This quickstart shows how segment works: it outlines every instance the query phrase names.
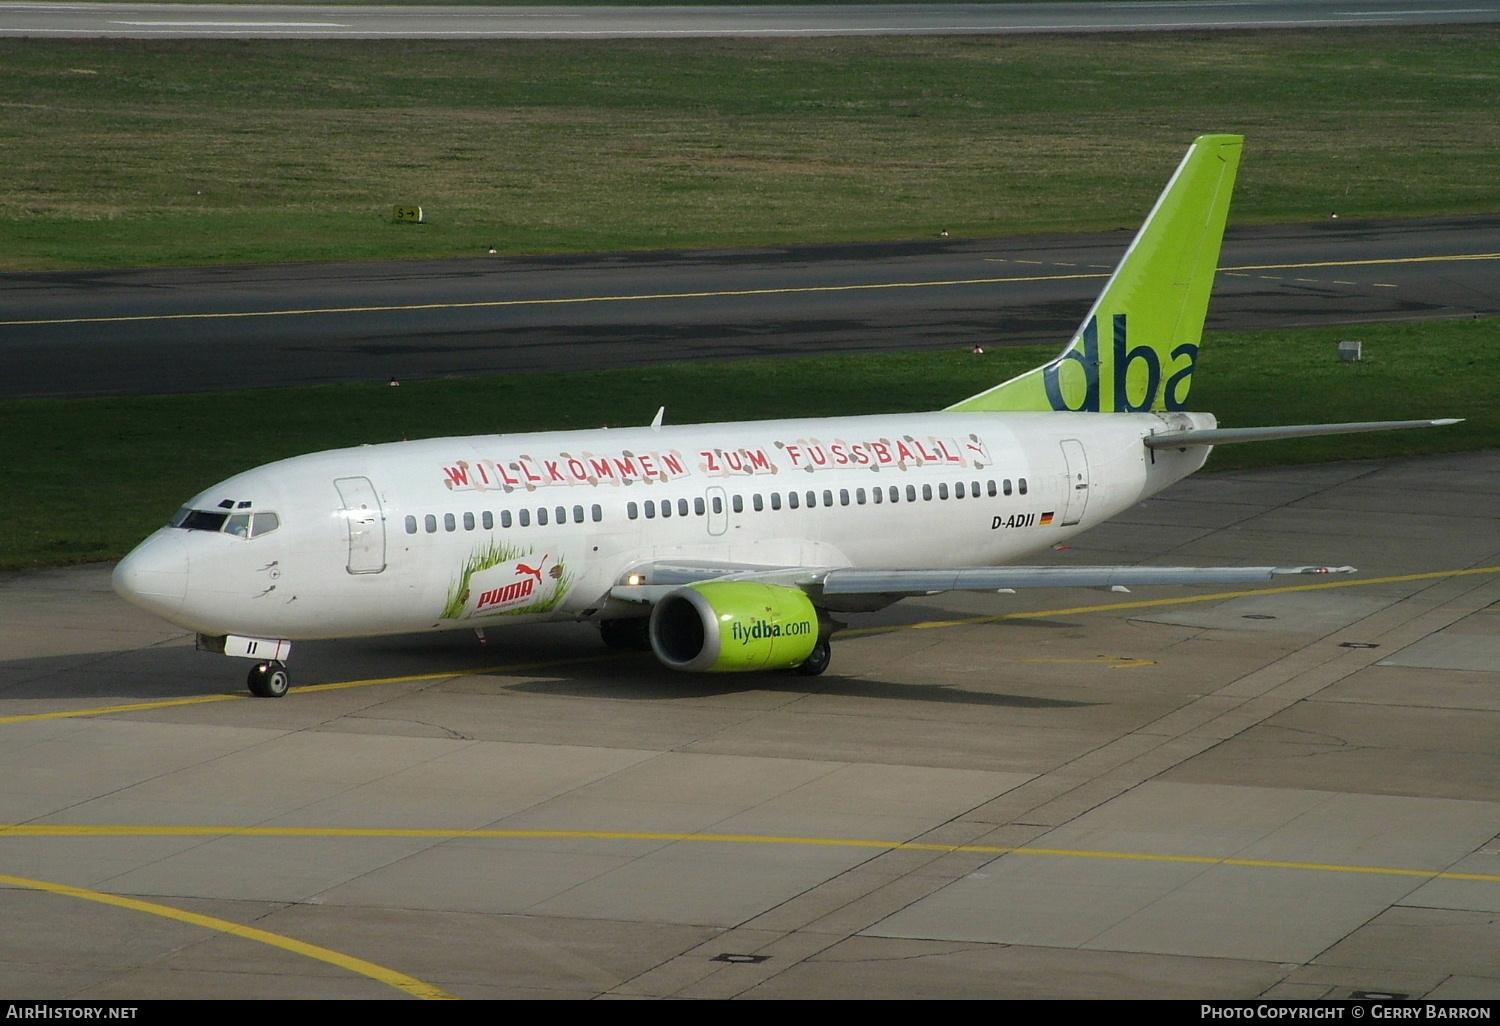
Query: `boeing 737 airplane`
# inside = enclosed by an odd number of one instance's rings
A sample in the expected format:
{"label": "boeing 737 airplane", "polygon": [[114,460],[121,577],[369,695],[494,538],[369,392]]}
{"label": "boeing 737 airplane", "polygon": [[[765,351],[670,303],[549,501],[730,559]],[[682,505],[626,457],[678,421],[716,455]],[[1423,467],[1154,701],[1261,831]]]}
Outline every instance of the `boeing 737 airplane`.
{"label": "boeing 737 airplane", "polygon": [[1418,421],[1219,429],[1212,414],[1185,412],[1242,142],[1239,136],[1213,135],[1196,139],[1067,349],[1047,364],[935,413],[668,426],[586,431],[439,438],[328,451],[276,462],[233,477],[199,494],[117,565],[113,586],[126,599],[198,634],[199,648],[256,660],[247,684],[257,696],[277,697],[288,691],[287,658],[293,641],[567,620],[597,621],[607,645],[650,648],[667,667],[688,671],[825,670],[838,614],[875,610],[907,596],[956,590],[1254,582],[1280,575],[1346,572],[1348,567],[1008,566],[1099,524],[1203,466],[1213,444],[1449,423]]}

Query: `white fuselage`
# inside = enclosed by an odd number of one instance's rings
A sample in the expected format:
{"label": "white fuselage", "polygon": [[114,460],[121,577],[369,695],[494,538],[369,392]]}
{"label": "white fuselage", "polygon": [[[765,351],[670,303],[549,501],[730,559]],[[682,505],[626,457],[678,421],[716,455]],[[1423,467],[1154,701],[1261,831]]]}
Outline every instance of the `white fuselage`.
{"label": "white fuselage", "polygon": [[298,639],[370,635],[545,620],[639,616],[640,610],[609,596],[636,566],[675,560],[758,566],[892,568],[983,566],[1013,562],[1096,525],[1201,466],[1208,448],[1151,452],[1140,439],[1164,430],[1214,426],[1208,415],[1048,413],[941,413],[444,438],[356,447],[283,460],[230,478],[189,502],[191,510],[237,514],[274,513],[274,529],[163,528],[140,545],[117,569],[116,584],[163,617],[202,634]]}

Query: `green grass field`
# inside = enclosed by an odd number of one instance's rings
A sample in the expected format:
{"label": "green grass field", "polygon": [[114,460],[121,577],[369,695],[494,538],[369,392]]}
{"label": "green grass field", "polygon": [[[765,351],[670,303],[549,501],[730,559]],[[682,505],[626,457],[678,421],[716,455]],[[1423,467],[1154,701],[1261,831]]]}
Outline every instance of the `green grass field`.
{"label": "green grass field", "polygon": [[[480,254],[492,244],[507,253],[749,245],[1134,227],[1193,136],[1213,130],[1248,136],[1234,223],[1489,211],[1500,207],[1500,27],[1458,28],[1141,35],[551,42],[0,40],[0,270]],[[429,224],[391,224],[394,204],[421,204]]]}
{"label": "green grass field", "polygon": [[[0,495],[0,569],[117,558],[162,522],[183,502],[220,479],[270,460],[321,449],[426,436],[645,424],[663,403],[670,423],[931,410],[951,403],[1053,356],[1050,348],[996,348],[980,358],[966,352],[776,360],[654,367],[643,370],[537,375],[518,393],[509,377],[407,383],[402,387],[355,385],[231,393],[76,400],[18,401],[0,404]],[[1500,410],[1493,400],[1500,378],[1500,320],[1372,326],[1269,334],[1218,334],[1207,337],[1189,405],[1215,412],[1225,426],[1459,416],[1469,420],[1449,428],[1221,447],[1210,459],[1210,469],[1467,450],[1500,445]],[[1356,365],[1336,362],[1336,341],[1353,336],[1365,342],[1366,359]]]}

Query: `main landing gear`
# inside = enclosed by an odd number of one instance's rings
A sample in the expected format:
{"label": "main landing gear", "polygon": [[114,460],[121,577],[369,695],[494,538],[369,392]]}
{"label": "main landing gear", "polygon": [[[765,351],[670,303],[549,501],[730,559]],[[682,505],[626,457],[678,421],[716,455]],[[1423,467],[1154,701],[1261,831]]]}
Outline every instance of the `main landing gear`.
{"label": "main landing gear", "polygon": [[270,661],[257,664],[249,672],[247,680],[248,689],[255,697],[270,698],[280,698],[288,693],[290,685],[289,678],[285,664],[278,661]]}
{"label": "main landing gear", "polygon": [[602,640],[609,648],[638,651],[651,651],[650,617],[633,617],[603,620],[598,624]]}
{"label": "main landing gear", "polygon": [[793,670],[796,674],[806,676],[819,676],[827,670],[831,662],[831,645],[828,636],[822,636],[817,641],[812,651],[806,659]]}

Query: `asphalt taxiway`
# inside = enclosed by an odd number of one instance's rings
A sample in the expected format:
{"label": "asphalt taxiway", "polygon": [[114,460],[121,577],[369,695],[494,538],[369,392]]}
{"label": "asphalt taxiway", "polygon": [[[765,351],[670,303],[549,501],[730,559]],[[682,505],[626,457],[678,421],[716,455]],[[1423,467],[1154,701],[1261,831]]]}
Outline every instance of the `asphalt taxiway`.
{"label": "asphalt taxiway", "polygon": [[1054,32],[1169,31],[1262,28],[1324,29],[1383,25],[1478,24],[1500,20],[1498,0],[1463,0],[1462,4],[1415,4],[1408,0],[1236,0],[1235,4],[1200,0],[1180,0],[1169,3],[973,3],[721,5],[638,7],[584,6],[445,6],[269,4],[0,3],[0,36],[61,38],[313,38],[564,39],[714,37],[774,38],[865,35],[991,34]]}
{"label": "asphalt taxiway", "polygon": [[[1130,239],[1123,232],[790,247],[770,249],[182,269],[0,274],[0,399],[195,391],[338,382],[527,373],[577,367],[604,369],[672,362],[1046,343],[1060,345],[1080,323]],[[1233,228],[1227,235],[1210,311],[1211,330],[1259,330],[1500,314],[1500,216],[1412,219]]]}
{"label": "asphalt taxiway", "polygon": [[493,631],[487,648],[465,633],[299,645],[292,665],[299,687],[281,701],[242,696],[243,663],[193,651],[190,638],[116,600],[104,565],[1,576],[0,592],[0,993],[23,998],[290,997],[1027,997],[1340,998],[1360,991],[1481,1001],[1500,996],[1500,452],[1197,476],[1051,554],[1056,563],[1316,562],[1359,566],[1359,575],[1289,588],[936,596],[861,618],[838,640],[827,676],[686,677],[602,648],[588,627]]}

